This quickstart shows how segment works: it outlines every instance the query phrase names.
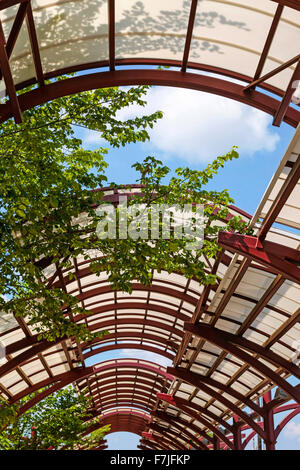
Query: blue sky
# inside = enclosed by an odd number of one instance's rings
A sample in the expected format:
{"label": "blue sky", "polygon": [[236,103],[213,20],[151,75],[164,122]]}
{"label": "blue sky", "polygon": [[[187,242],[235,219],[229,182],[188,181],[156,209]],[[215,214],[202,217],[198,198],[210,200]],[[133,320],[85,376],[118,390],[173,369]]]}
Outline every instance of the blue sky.
{"label": "blue sky", "polygon": [[[160,159],[173,170],[181,166],[188,166],[195,169],[202,169],[216,156],[226,153],[234,144],[239,147],[240,158],[228,164],[210,184],[209,189],[223,190],[227,188],[235,201],[235,205],[248,212],[253,214],[265,190],[285,151],[295,130],[283,123],[280,128],[273,127],[271,117],[258,110],[228,99],[196,91],[173,88],[153,87],[148,94],[148,105],[144,108],[131,107],[121,111],[119,117],[125,120],[137,114],[148,114],[159,109],[163,111],[165,117],[150,132],[151,142],[132,144],[120,149],[110,149],[106,159],[109,164],[107,174],[109,182],[124,183],[135,183],[137,173],[130,166],[137,161],[142,161],[148,154]],[[293,419],[281,434],[277,447],[279,449],[300,449],[300,417]],[[127,433],[115,433],[108,436],[109,449],[136,449],[140,437]],[[87,364],[97,363],[103,360],[122,357],[138,357],[155,361],[156,357],[145,351],[119,351],[95,357]],[[99,146],[106,146],[97,133],[80,129],[75,132],[82,139],[85,147],[93,149]]]}

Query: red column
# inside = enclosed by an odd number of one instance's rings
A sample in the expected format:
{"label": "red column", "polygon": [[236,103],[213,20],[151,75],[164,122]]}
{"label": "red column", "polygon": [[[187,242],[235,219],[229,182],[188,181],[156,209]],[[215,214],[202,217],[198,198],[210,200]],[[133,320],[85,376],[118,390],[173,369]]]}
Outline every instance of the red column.
{"label": "red column", "polygon": [[213,449],[216,450],[220,450],[221,446],[220,445],[220,441],[218,437],[214,435],[213,436]]}
{"label": "red column", "polygon": [[275,450],[275,446],[276,442],[274,427],[274,415],[273,408],[268,407],[268,404],[271,400],[271,393],[269,390],[263,397],[264,404],[264,408],[266,412],[264,419],[264,429],[266,436],[265,440],[266,450]]}
{"label": "red column", "polygon": [[243,424],[239,419],[237,415],[234,415],[233,420],[234,421],[233,426],[234,446],[234,450],[243,450],[242,443],[242,437],[241,428]]}

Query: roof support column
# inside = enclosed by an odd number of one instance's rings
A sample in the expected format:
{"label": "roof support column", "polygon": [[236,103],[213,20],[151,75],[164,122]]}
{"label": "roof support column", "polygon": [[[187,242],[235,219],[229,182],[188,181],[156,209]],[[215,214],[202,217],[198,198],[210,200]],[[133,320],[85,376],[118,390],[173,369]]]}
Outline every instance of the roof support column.
{"label": "roof support column", "polygon": [[275,450],[276,439],[275,435],[274,424],[274,414],[273,407],[266,406],[268,405],[268,404],[271,400],[271,391],[269,391],[263,396],[264,408],[266,411],[264,419],[264,423],[265,439],[266,450]]}
{"label": "roof support column", "polygon": [[242,441],[242,429],[243,423],[239,420],[238,416],[234,415],[233,422],[233,434],[234,450],[243,450]]}
{"label": "roof support column", "polygon": [[214,434],[213,437],[213,449],[216,450],[220,450],[221,448],[220,441],[218,437]]}

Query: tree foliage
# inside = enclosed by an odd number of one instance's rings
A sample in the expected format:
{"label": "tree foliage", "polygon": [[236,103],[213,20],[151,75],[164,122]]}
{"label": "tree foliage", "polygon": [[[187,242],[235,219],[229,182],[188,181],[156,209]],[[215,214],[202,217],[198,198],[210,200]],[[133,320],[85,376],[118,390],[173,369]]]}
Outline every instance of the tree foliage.
{"label": "tree foliage", "polygon": [[[151,219],[151,208],[156,205],[163,204],[170,207],[175,206],[184,211],[186,205],[194,205],[198,204],[202,206],[205,222],[203,234],[204,241],[202,247],[196,250],[191,250],[188,243],[190,239],[184,235],[180,238],[176,238],[175,233],[170,232],[170,237],[166,239],[160,236],[156,239],[147,240],[141,236],[137,239],[130,238],[118,239],[95,240],[94,247],[100,248],[103,255],[99,260],[91,260],[91,269],[98,274],[105,270],[108,274],[108,278],[113,288],[128,292],[132,292],[132,281],[137,280],[144,285],[150,285],[152,281],[153,270],[182,273],[187,278],[195,278],[204,285],[213,284],[217,281],[217,275],[206,272],[204,256],[208,259],[216,258],[221,249],[217,241],[219,230],[225,230],[234,231],[240,233],[252,233],[248,223],[243,220],[241,216],[234,216],[230,214],[230,205],[235,201],[230,197],[227,189],[220,191],[211,191],[204,188],[207,184],[228,161],[239,157],[235,146],[227,154],[218,157],[203,170],[193,170],[187,167],[183,168],[176,168],[174,176],[170,175],[170,169],[159,160],[150,156],[132,166],[141,174],[137,181],[142,187],[140,193],[133,194],[128,201],[128,206],[141,205],[140,215],[146,211]],[[135,221],[129,214],[127,218],[127,226]]]}
{"label": "tree foliage", "polygon": [[20,416],[17,416],[19,408],[32,399],[34,395],[29,395],[23,399],[16,405],[9,405],[2,400],[0,407],[0,429],[2,428],[0,435],[0,450],[37,450],[64,449],[68,450],[82,448],[91,448],[100,443],[105,435],[110,429],[110,425],[99,426],[96,430],[89,432],[89,428],[97,424],[101,423],[101,419],[93,419],[89,411],[92,402],[82,394],[78,394],[72,385],[49,396],[40,402]]}
{"label": "tree foliage", "polygon": [[[115,88],[103,89],[58,99],[25,112],[23,124],[17,125],[10,121],[2,125],[0,131],[1,152],[0,159],[0,199],[1,203],[0,220],[0,310],[9,311],[21,316],[44,338],[51,340],[73,336],[78,340],[90,340],[106,332],[91,333],[85,323],[77,324],[71,320],[71,315],[90,313],[81,307],[75,297],[67,293],[63,285],[55,289],[46,277],[39,263],[41,259],[48,260],[56,270],[54,277],[59,278],[62,269],[72,268],[72,259],[80,255],[91,261],[90,267],[98,276],[105,270],[113,288],[131,293],[133,279],[145,285],[151,284],[153,270],[181,273],[189,278],[195,277],[203,284],[216,283],[216,276],[206,271],[203,256],[214,259],[218,254],[217,233],[222,229],[243,232],[248,230],[247,225],[238,217],[228,218],[228,206],[233,202],[227,190],[211,191],[204,188],[225,163],[239,156],[235,148],[217,158],[203,170],[194,170],[187,168],[178,168],[173,176],[162,162],[150,156],[134,165],[139,174],[138,181],[143,187],[141,193],[130,199],[129,205],[143,204],[149,209],[152,204],[203,204],[206,221],[204,246],[196,252],[186,249],[186,238],[149,240],[143,239],[100,239],[95,236],[95,230],[100,219],[94,208],[102,203],[103,191],[94,191],[106,184],[105,170],[107,165],[104,159],[107,149],[101,146],[93,151],[85,149],[81,140],[76,137],[74,127],[79,126],[98,131],[99,137],[106,140],[111,146],[118,147],[131,142],[144,141],[149,138],[147,129],[163,116],[159,111],[149,116],[139,117],[123,122],[117,119],[119,109],[132,104],[144,105],[147,87],[136,87],[126,91]],[[89,254],[95,249],[102,253],[102,257],[96,260]],[[76,279],[76,274],[70,272],[70,279]],[[86,216],[82,224],[82,213]]]}
{"label": "tree foliage", "polygon": [[100,146],[94,151],[85,149],[82,141],[75,136],[75,129],[79,126],[99,132],[99,142],[104,140],[113,147],[119,147],[131,142],[144,141],[149,138],[147,130],[162,116],[161,112],[124,121],[119,120],[117,114],[120,109],[133,104],[144,105],[148,87],[130,88],[127,92],[117,88],[102,89],[61,98],[24,112],[22,124],[17,125],[11,120],[1,125],[0,132],[0,276],[0,311],[8,311],[24,317],[42,337],[52,340],[65,336],[75,336],[79,339],[90,339],[94,337],[84,325],[73,323],[63,312],[84,313],[73,298],[62,289],[49,288],[44,282],[43,274],[35,262],[42,258],[50,258],[60,269],[63,263],[82,253],[86,244],[82,239],[82,231],[79,225],[71,222],[82,212],[89,211],[94,199],[92,190],[106,183],[104,156],[107,152],[107,148]]}

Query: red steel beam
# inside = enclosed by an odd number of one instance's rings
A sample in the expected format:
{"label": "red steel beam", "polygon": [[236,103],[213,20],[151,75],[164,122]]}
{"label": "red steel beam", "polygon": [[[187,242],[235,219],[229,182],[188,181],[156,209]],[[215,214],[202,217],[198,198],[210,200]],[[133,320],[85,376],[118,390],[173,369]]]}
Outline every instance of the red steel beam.
{"label": "red steel beam", "polygon": [[270,0],[277,3],[283,6],[286,6],[290,8],[295,9],[299,11],[300,11],[300,1],[298,0]]}
{"label": "red steel beam", "polygon": [[[151,389],[148,387],[149,383],[145,380],[142,380],[139,376],[137,384],[134,380],[133,384],[128,385],[129,380],[125,377],[121,378],[118,376],[116,387],[112,389],[112,385],[108,385],[107,387],[102,387],[103,381],[99,384],[99,392],[94,394],[95,388],[94,386],[91,390],[91,393],[95,399],[104,397],[108,394],[113,394],[115,395],[119,393],[134,393],[131,391],[135,390],[137,394],[142,394],[151,397],[153,393],[157,393],[159,391],[163,388],[163,384],[155,382]],[[111,380],[107,380],[106,384],[112,381]],[[121,382],[128,382],[126,383],[119,383]]]}
{"label": "red steel beam", "polygon": [[32,10],[31,4],[29,1],[27,12],[26,20],[28,32],[34,63],[36,75],[37,80],[40,86],[44,86],[44,80],[43,71],[40,53],[36,30]]}
{"label": "red steel beam", "polygon": [[[166,307],[162,305],[157,305],[150,302],[135,302],[132,301],[128,302],[113,302],[109,304],[94,308],[90,308],[92,304],[89,304],[88,308],[91,313],[88,318],[93,315],[102,313],[101,314],[115,310],[135,310],[133,309],[142,310],[153,310],[160,313],[166,314],[184,321],[188,319],[188,315],[182,314],[175,308]],[[83,314],[74,316],[74,320],[77,322],[87,317]]]}
{"label": "red steel beam", "polygon": [[152,400],[156,393],[164,387],[162,385],[154,387],[152,390],[145,387],[141,385],[137,387],[134,381],[128,387],[128,382],[125,386],[123,383],[122,387],[118,384],[117,388],[113,390],[107,390],[104,392],[100,391],[99,393],[91,391],[90,395],[94,397],[95,403],[100,400],[101,405],[112,397],[119,397],[123,399],[124,397],[131,398],[136,395],[136,396],[144,398],[148,400]]}
{"label": "red steel beam", "polygon": [[300,159],[298,158],[296,162],[295,162],[291,171],[288,175],[286,180],[284,184],[278,194],[276,198],[273,202],[271,207],[263,221],[260,230],[259,228],[258,236],[262,242],[264,240],[269,230],[275,221],[277,217],[280,213],[284,205],[287,201],[293,190],[298,182],[300,175]]}
{"label": "red steel beam", "polygon": [[29,0],[1,0],[0,3],[0,11],[18,4],[23,3],[25,3]]}
{"label": "red steel beam", "polygon": [[192,0],[190,10],[189,20],[188,25],[185,43],[184,51],[181,70],[182,72],[186,72],[189,54],[191,43],[196,14],[198,2],[198,0]]}
{"label": "red steel beam", "polygon": [[[74,369],[63,374],[61,374],[61,380],[50,387],[37,394],[30,400],[26,402],[23,406],[19,408],[18,412],[18,416],[20,416],[42,400],[51,394],[72,383],[82,378],[87,377],[93,373],[93,367],[86,367],[82,368]],[[15,402],[15,400],[10,400],[11,403]],[[47,382],[51,384],[51,381]]]}
{"label": "red steel beam", "polygon": [[[162,338],[154,334],[145,332],[146,333],[136,332],[123,332],[118,331],[118,338],[126,338],[126,340],[130,340],[132,338],[140,338],[141,342],[137,344],[143,344],[142,341],[151,340],[148,342],[156,345],[155,346],[159,345],[170,350],[174,353],[177,351],[178,346],[177,342],[169,339]],[[107,334],[103,339],[98,341],[98,344],[103,343],[105,348],[106,347],[105,343],[115,337],[114,334]],[[97,338],[89,343],[85,343],[84,348],[92,346],[97,345]]]}
{"label": "red steel beam", "polygon": [[[0,368],[0,377],[8,373],[24,363],[38,354],[50,348],[59,343],[64,339],[61,338],[54,342],[44,341],[36,343],[36,344],[22,353],[16,356],[2,366]],[[183,336],[183,334],[180,330],[170,327],[166,324],[150,320],[140,319],[142,320],[132,319],[131,320],[125,319],[118,319],[118,325],[122,324],[126,325],[131,324],[139,324],[161,329],[163,331],[169,331],[169,332],[179,336]],[[115,325],[115,319],[91,325],[89,328],[90,331],[99,331],[103,330],[107,327]],[[94,354],[97,354],[97,350],[94,350]]]}
{"label": "red steel beam", "polygon": [[255,411],[259,416],[264,416],[264,410],[255,403],[231,387],[227,385],[209,377],[196,374],[181,367],[172,368],[174,367],[169,367],[168,370],[177,378],[189,383],[197,388],[201,389],[201,384],[207,385],[223,392],[242,402],[251,409]]}
{"label": "red steel beam", "polygon": [[[248,83],[251,83],[252,77],[236,72],[219,67],[211,65],[193,62],[189,62],[188,65],[189,69],[212,73]],[[167,59],[135,58],[133,59],[115,59],[115,65],[122,66],[144,65],[147,66],[166,66],[180,68],[182,65],[182,61]],[[98,61],[71,66],[63,68],[50,72],[44,74],[44,78],[48,80],[59,76],[93,69],[105,68],[109,66],[109,60]],[[280,97],[284,95],[285,92],[267,83],[262,83],[260,87]],[[36,83],[35,79],[31,79],[17,85],[16,88],[18,90]]]}
{"label": "red steel beam", "polygon": [[[138,407],[137,404],[143,405],[144,409],[151,411],[155,403],[156,399],[155,393],[150,391],[145,392],[133,386],[131,390],[127,390],[127,394],[125,388],[119,388],[113,392],[107,392],[104,394],[101,393],[97,394],[92,394],[94,400],[96,405],[95,406],[101,410],[107,409],[109,404],[112,403],[116,406],[121,406],[122,403],[131,403],[130,407]],[[99,405],[97,404],[99,401]],[[108,407],[111,408],[111,406]]]}
{"label": "red steel beam", "polygon": [[[69,376],[67,371],[67,373],[61,374],[52,378],[48,378],[29,387],[25,389],[13,396],[10,396],[9,399],[10,403],[14,403],[18,401],[29,394],[33,393],[44,387],[48,387],[54,384],[59,384],[63,380],[68,380]],[[132,373],[124,371],[118,373],[118,381],[124,380],[121,375],[133,375],[133,381],[137,373]],[[105,379],[109,379],[111,383],[111,375],[109,372],[101,376],[101,381]],[[153,376],[144,372],[141,376],[146,379],[153,380]],[[158,378],[154,381],[159,384],[160,382]],[[90,383],[94,383],[97,379],[93,379]],[[79,389],[85,388],[87,387],[80,387],[79,385]],[[78,382],[83,378],[79,377]],[[163,382],[161,382],[161,386],[163,386]],[[80,370],[79,369],[71,369],[74,370]],[[141,382],[143,380],[139,379]]]}
{"label": "red steel beam", "polygon": [[114,71],[115,69],[115,0],[108,0],[108,26],[109,48],[109,63],[110,71]]}
{"label": "red steel beam", "polygon": [[184,439],[183,435],[176,432],[169,428],[165,428],[157,424],[153,423],[151,423],[151,428],[159,434],[160,434],[159,439],[168,436],[168,439],[177,443],[178,447],[183,450],[185,450],[188,448],[183,444],[185,443],[180,442],[179,439],[182,440]]}
{"label": "red steel beam", "polygon": [[[235,335],[220,329],[212,327],[206,324],[199,323],[197,326],[198,331],[200,331],[199,328],[203,331],[207,331],[208,333],[212,332],[221,336],[226,341],[233,344],[240,346],[244,349],[257,354],[262,357],[265,361],[269,361],[273,364],[282,368],[296,377],[300,379],[300,368],[291,362],[283,358],[271,350],[265,348],[258,344],[246,339],[245,337]],[[194,331],[192,323],[188,323],[184,325],[190,332]]]}
{"label": "red steel beam", "polygon": [[[183,433],[190,437],[191,440],[199,447],[203,450],[207,449],[206,445],[198,439],[195,435],[201,435],[210,442],[212,438],[208,434],[193,423],[188,422],[179,416],[170,416],[167,412],[158,410],[153,410],[150,415],[155,419],[162,421],[178,429]],[[147,425],[151,428],[152,421]],[[193,431],[195,434],[193,434],[189,431]]]}
{"label": "red steel beam", "polygon": [[104,414],[101,418],[101,422],[105,420],[111,419],[114,416],[124,416],[122,415],[133,417],[140,418],[145,420],[145,422],[149,422],[151,418],[149,414],[132,409],[133,410],[127,411],[129,410],[114,410],[110,412]]}
{"label": "red steel beam", "polygon": [[137,387],[135,382],[129,387],[127,386],[119,387],[117,383],[115,390],[109,389],[105,391],[102,390],[97,393],[93,394],[94,398],[98,401],[100,399],[103,404],[107,401],[111,400],[112,397],[116,397],[123,400],[128,398],[129,399],[134,399],[136,396],[140,400],[145,401],[152,400],[156,400],[156,396],[154,390],[142,388]]}
{"label": "red steel beam", "polygon": [[162,393],[158,392],[157,394],[157,398],[166,401],[171,404],[177,407],[181,405],[190,407],[202,415],[206,415],[209,418],[213,420],[229,430],[231,432],[233,432],[232,426],[226,421],[209,410],[191,401],[182,398],[175,395],[171,395],[166,393]]}
{"label": "red steel beam", "polygon": [[296,66],[292,76],[285,94],[277,110],[273,120],[273,125],[276,126],[280,126],[289,107],[293,93],[294,93],[295,89],[293,88],[294,82],[297,82],[300,78],[300,60],[299,60]]}
{"label": "red steel beam", "polygon": [[128,359],[122,359],[122,361],[114,360],[114,362],[109,361],[109,364],[100,365],[101,363],[94,366],[93,370],[95,374],[103,372],[109,369],[118,368],[118,369],[123,368],[133,368],[145,370],[152,372],[154,372],[159,375],[163,376],[164,378],[169,380],[173,380],[173,376],[165,371],[165,368],[161,368],[157,366],[153,363],[149,361],[139,360],[130,359],[130,358]]}
{"label": "red steel beam", "polygon": [[138,419],[133,419],[130,416],[126,418],[121,418],[119,416],[115,417],[112,417],[108,420],[100,420],[97,424],[90,427],[83,435],[86,435],[98,429],[104,425],[109,424],[111,425],[111,430],[106,434],[113,433],[119,431],[129,431],[129,429],[138,434],[141,434],[143,430],[146,426],[148,422]]}
{"label": "red steel beam", "polygon": [[[111,373],[108,373],[101,375],[101,382],[97,387],[92,385],[98,381],[97,377],[93,377],[91,384],[91,390],[94,391],[96,390],[100,391],[108,385],[111,390],[114,390],[116,386],[122,387],[121,382],[126,382],[126,377],[121,377],[124,375],[129,377],[133,374],[133,381],[137,387],[144,385],[146,385],[148,389],[157,387],[157,388],[161,389],[165,382],[165,378],[159,375],[157,375],[154,381],[149,383],[148,379],[153,379],[152,373],[147,371],[140,372],[138,376],[136,376],[136,370],[132,369],[127,371],[127,376],[126,371],[122,370],[117,370],[117,384],[112,383],[110,379],[106,381],[104,379],[111,377]],[[81,383],[78,383],[79,388],[84,388]]]}
{"label": "red steel beam", "polygon": [[[255,261],[269,267],[291,281],[299,283],[300,281],[300,269],[295,264],[295,262],[300,262],[300,251],[269,241],[261,241],[255,237],[228,232],[219,232],[218,237],[218,244],[224,248],[244,256],[251,260]],[[300,171],[300,164],[299,166],[299,173]]]}
{"label": "red steel beam", "polygon": [[[179,71],[159,70],[120,70],[111,72],[101,72],[73,77],[68,79],[49,84],[44,87],[32,90],[19,96],[19,101],[22,112],[26,110],[63,96],[77,93],[88,90],[103,88],[114,86],[141,85],[148,84],[148,85],[171,86],[198,90],[230,98],[257,108],[269,114],[273,115],[278,107],[278,100],[256,91],[252,92],[251,97],[244,93],[244,87],[236,83],[209,76],[199,74],[187,73],[183,74]],[[290,106],[283,119],[289,124],[296,127],[300,120],[300,112]],[[6,103],[0,107],[1,122],[5,121],[12,115],[11,110]]]}
{"label": "red steel beam", "polygon": [[[279,4],[277,7],[271,26],[269,30],[268,34],[259,62],[254,76],[253,81],[256,81],[260,76],[262,71],[271,46],[278,26],[282,13],[284,6]],[[253,88],[255,88],[255,85],[252,85]]]}
{"label": "red steel beam", "polygon": [[[233,446],[231,441],[213,424],[202,416],[201,413],[197,412],[193,410],[189,407],[176,403],[176,405],[173,405],[184,413],[203,424],[206,428],[216,435],[223,441],[231,448]],[[212,438],[208,437],[208,435],[206,435],[206,439],[212,442]],[[155,413],[159,418],[159,412],[155,412]],[[166,402],[167,400],[162,399]]]}
{"label": "red steel beam", "polygon": [[[183,300],[193,305],[196,305],[197,301],[195,298],[190,295],[180,292],[174,288],[171,288],[159,285],[146,286],[139,283],[132,283],[132,290],[149,292],[149,291],[167,295],[173,297]],[[99,294],[112,293],[113,291],[111,286],[103,286],[95,288],[83,293],[76,296],[79,302],[80,301],[92,298],[90,297],[101,295]],[[60,284],[55,284],[55,287],[60,287]],[[77,322],[78,317],[75,315],[75,319]]]}
{"label": "red steel beam", "polygon": [[115,318],[109,320],[103,321],[89,326],[89,331],[100,331],[115,325],[147,325],[147,326],[159,329],[162,331],[167,331],[171,333],[180,337],[183,337],[183,332],[179,329],[169,326],[169,324],[153,320],[148,320],[147,318],[135,319],[121,318],[116,322]]}
{"label": "red steel beam", "polygon": [[[167,370],[174,372],[174,376],[194,386],[223,404],[232,411],[238,416],[259,434],[262,432],[251,417],[239,408],[232,402],[220,394],[218,391],[203,383],[202,378],[203,377],[191,372],[181,368],[174,368],[168,367]],[[218,437],[220,437],[218,433]]]}
{"label": "red steel beam", "polygon": [[294,63],[299,61],[300,55],[299,53],[298,55],[283,64],[269,72],[263,76],[259,78],[258,78],[252,82],[244,88],[244,91],[249,91],[255,88],[256,86],[265,81],[284,70],[294,64]]}
{"label": "red steel beam", "polygon": [[283,429],[288,423],[293,418],[300,413],[300,405],[298,405],[296,409],[295,409],[284,418],[277,426],[275,430],[275,438],[277,439],[280,433]]}
{"label": "red steel beam", "polygon": [[[238,343],[230,342],[225,338],[224,332],[206,324],[200,326],[186,323],[183,328],[185,328],[196,336],[204,339],[221,348],[228,353],[235,356],[258,371],[265,377],[270,379],[275,384],[281,388],[292,398],[297,402],[300,402],[300,391],[291,385],[277,373],[253,356],[245,352]],[[243,338],[235,337],[239,339],[245,339]]]}
{"label": "red steel beam", "polygon": [[150,403],[148,406],[145,402],[145,401],[138,399],[121,399],[117,400],[115,399],[111,399],[106,402],[106,404],[99,406],[101,409],[101,411],[109,410],[113,407],[133,407],[137,409],[140,409],[144,411],[151,411],[154,405]]}
{"label": "red steel beam", "polygon": [[[178,291],[175,286],[171,288],[169,287],[155,285],[149,286],[142,285],[141,283],[132,283],[132,290],[149,292],[149,291],[163,294],[183,300],[193,305],[197,305],[197,299],[190,295]],[[89,289],[88,291],[81,294],[75,295],[78,301],[86,300],[98,295],[103,294],[109,293],[113,294],[113,289],[109,286],[101,286],[93,289]],[[56,283],[52,286],[56,288],[60,288],[63,286],[59,283]],[[80,315],[74,317],[75,321],[84,318]],[[112,297],[112,306],[116,303]],[[145,301],[142,305],[148,305]],[[99,312],[95,309],[95,313]],[[140,305],[138,308],[141,309]],[[66,285],[68,284],[66,281]]]}
{"label": "red steel beam", "polygon": [[117,389],[113,390],[109,390],[104,393],[100,392],[94,396],[95,400],[100,399],[104,406],[114,398],[118,399],[116,400],[128,401],[128,399],[133,400],[137,399],[140,403],[144,403],[152,400],[156,400],[156,397],[151,390],[147,390],[146,393],[142,390],[140,390],[133,385],[131,389],[121,388],[117,387]]}
{"label": "red steel beam", "polygon": [[[158,377],[161,377],[168,380],[172,380],[174,378],[163,370],[156,367],[151,363],[145,364],[146,363],[141,364],[137,361],[131,360],[120,363],[106,364],[101,367],[101,363],[92,367],[78,368],[53,377],[50,377],[40,382],[35,384],[20,392],[10,399],[10,403],[14,403],[23,397],[40,389],[48,386],[48,387],[45,391],[46,395],[38,394],[35,401],[26,408],[27,410],[46,396],[75,381],[79,381],[84,378],[92,376],[97,373],[107,371],[106,374],[101,374],[101,380],[110,376],[111,374],[111,369],[118,367],[118,373],[120,373],[119,369],[125,368],[136,367],[136,369],[141,369],[140,375],[143,376],[143,371],[156,372]],[[130,371],[124,371],[128,376]],[[148,375],[150,379],[154,378],[150,375]],[[49,387],[50,384],[55,384],[51,387]],[[94,380],[98,380],[95,375]],[[93,383],[93,377],[90,382]],[[98,369],[95,368],[100,365]],[[147,372],[145,374],[147,377]]]}
{"label": "red steel beam", "polygon": [[3,105],[4,107],[7,106],[10,114],[14,117],[16,123],[22,123],[22,118],[20,106],[16,92],[13,79],[12,74],[10,67],[9,60],[6,49],[6,42],[3,30],[1,20],[0,22],[0,66],[1,70],[5,83],[8,94],[10,99],[9,102]]}
{"label": "red steel beam", "polygon": [[[158,312],[167,314],[171,316],[175,316],[177,311],[162,306],[158,306],[154,304],[149,303],[145,304],[130,302],[125,302],[121,303],[112,304],[94,309],[92,314],[96,314],[103,313],[113,310],[114,308],[123,309],[138,309],[145,308],[152,309]],[[7,345],[6,350],[7,354],[14,354],[17,352],[30,346],[36,345],[42,343],[38,339],[38,335],[32,335],[34,336],[23,338],[23,339]],[[159,344],[165,342],[165,340],[153,334],[150,335],[146,334],[145,338],[155,341]],[[123,338],[123,336],[134,337],[141,337],[139,333],[129,332],[127,333],[120,333]],[[83,343],[81,347],[86,348],[95,343],[93,342],[89,342],[87,343]],[[184,321],[188,320],[188,317],[184,315],[178,315],[178,318]],[[87,317],[84,315],[82,316],[76,316],[74,320],[78,321]],[[110,339],[111,335],[107,335],[101,339],[104,341]],[[169,344],[175,349],[177,346],[175,342]],[[68,337],[62,337],[57,341],[62,341]],[[57,343],[51,342],[52,346]],[[91,315],[87,318],[89,318],[93,315]],[[46,341],[42,341],[46,343]]]}
{"label": "red steel beam", "polygon": [[[132,349],[143,350],[158,354],[170,360],[171,360],[175,357],[174,356],[164,351],[159,348],[152,347],[147,345],[132,343],[120,343],[114,344],[116,343],[109,345],[99,348],[98,348],[82,355],[84,360],[96,354],[102,353],[103,352],[110,351],[118,349]],[[119,336],[119,334],[115,336]]]}
{"label": "red steel beam", "polygon": [[[6,51],[8,59],[9,59],[11,55],[16,42],[23,23],[28,5],[28,1],[23,1],[20,5],[13,24],[7,40],[6,49]],[[2,73],[0,69],[0,81],[2,78]]]}
{"label": "red steel beam", "polygon": [[[116,374],[113,374],[118,376],[118,380],[122,381],[121,380],[123,375],[126,375],[130,377],[132,374],[133,378],[133,382],[136,378],[136,370],[131,369],[133,370],[121,371],[123,370],[118,370]],[[141,379],[140,378],[153,380],[153,376],[149,373],[148,373],[144,371],[139,373],[139,381]],[[101,381],[107,378],[111,378],[111,372],[107,372],[107,373],[101,375]],[[155,380],[157,383],[161,383],[162,387],[164,382],[164,381],[163,377],[159,376],[157,376]],[[96,383],[100,380],[96,377],[92,377],[91,380],[91,384]],[[79,387],[80,389],[85,388],[84,384],[79,383]],[[92,387],[93,390],[96,387]]]}

